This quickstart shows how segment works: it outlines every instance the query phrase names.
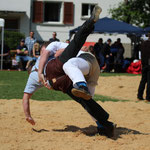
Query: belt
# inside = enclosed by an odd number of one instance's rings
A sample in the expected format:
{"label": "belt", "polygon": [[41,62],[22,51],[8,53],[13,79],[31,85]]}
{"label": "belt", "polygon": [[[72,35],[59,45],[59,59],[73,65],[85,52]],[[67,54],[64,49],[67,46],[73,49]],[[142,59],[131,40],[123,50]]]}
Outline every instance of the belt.
{"label": "belt", "polygon": [[50,85],[53,87],[53,85],[57,80],[58,79],[54,78],[50,80],[48,80]]}
{"label": "belt", "polygon": [[36,67],[35,69],[30,72],[33,72],[35,71],[38,72],[38,69]]}
{"label": "belt", "polygon": [[53,87],[53,81],[52,80],[48,80],[51,87]]}

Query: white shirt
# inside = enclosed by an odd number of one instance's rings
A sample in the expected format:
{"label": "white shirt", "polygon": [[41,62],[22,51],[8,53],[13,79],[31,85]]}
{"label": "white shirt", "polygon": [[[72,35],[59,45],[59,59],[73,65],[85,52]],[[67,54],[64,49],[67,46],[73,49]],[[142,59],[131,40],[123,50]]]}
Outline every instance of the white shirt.
{"label": "white shirt", "polygon": [[82,54],[85,53],[87,53],[95,57],[91,52],[88,52],[80,50],[77,55],[77,57]]}
{"label": "white shirt", "polygon": [[[40,55],[36,61],[35,65],[32,67],[32,71],[39,68],[40,57]],[[48,62],[50,60],[54,59],[54,56],[53,55],[49,57],[47,61]]]}
{"label": "white shirt", "polygon": [[46,50],[50,51],[50,55],[54,55],[55,54],[57,50],[65,48],[70,44],[62,42],[55,41],[55,42],[50,43],[46,48]]}

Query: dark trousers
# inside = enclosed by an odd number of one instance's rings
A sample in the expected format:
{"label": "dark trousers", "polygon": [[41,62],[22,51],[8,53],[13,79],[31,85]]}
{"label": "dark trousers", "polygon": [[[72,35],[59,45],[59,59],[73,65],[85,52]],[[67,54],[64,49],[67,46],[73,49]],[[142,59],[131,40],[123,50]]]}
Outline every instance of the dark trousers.
{"label": "dark trousers", "polygon": [[94,27],[94,23],[93,20],[90,19],[88,20],[81,26],[79,30],[75,35],[73,39],[65,49],[61,56],[60,55],[59,60],[63,63],[64,63],[70,59],[70,58],[75,57],[76,57],[76,56],[82,47],[86,40],[89,34],[93,31]]}
{"label": "dark trousers", "polygon": [[71,93],[71,89],[73,88],[72,86],[68,89],[67,93],[69,96],[77,102],[81,104],[84,109],[94,118],[98,121],[99,121],[99,123],[103,125],[107,124],[107,121],[109,117],[109,114],[97,103],[92,99],[88,100],[85,100],[81,98],[77,97],[76,97]]}
{"label": "dark trousers", "polygon": [[143,97],[144,90],[147,83],[146,94],[146,99],[149,100],[150,100],[150,65],[144,65],[146,66],[142,66],[142,75],[138,90],[138,96],[139,98]]}
{"label": "dark trousers", "polygon": [[[88,35],[93,31],[94,27],[94,23],[93,21],[89,19],[80,27],[79,31],[75,34],[74,38],[59,58],[59,59],[63,64],[71,58],[76,56],[81,48],[85,42]],[[88,100],[85,100],[81,98],[77,97],[76,98],[73,94],[72,96],[71,89],[74,87],[72,86],[67,90],[67,94],[73,99],[77,102],[81,104],[84,109],[94,118],[102,124],[102,125],[106,123],[107,125],[107,121],[109,117],[109,114],[97,103],[92,99]]]}

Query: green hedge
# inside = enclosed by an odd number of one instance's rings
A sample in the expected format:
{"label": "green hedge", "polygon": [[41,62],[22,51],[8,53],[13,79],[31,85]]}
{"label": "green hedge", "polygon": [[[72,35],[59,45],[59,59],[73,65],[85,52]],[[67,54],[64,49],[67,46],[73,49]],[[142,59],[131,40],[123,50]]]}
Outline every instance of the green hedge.
{"label": "green hedge", "polygon": [[4,40],[5,44],[9,46],[10,49],[16,49],[21,39],[25,38],[25,35],[19,32],[11,31],[5,31],[4,34]]}

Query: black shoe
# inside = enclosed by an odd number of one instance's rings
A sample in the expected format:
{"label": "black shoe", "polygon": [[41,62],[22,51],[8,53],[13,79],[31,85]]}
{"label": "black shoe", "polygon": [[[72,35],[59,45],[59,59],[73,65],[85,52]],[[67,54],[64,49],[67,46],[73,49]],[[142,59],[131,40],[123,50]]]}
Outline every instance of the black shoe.
{"label": "black shoe", "polygon": [[150,98],[147,98],[146,96],[146,101],[149,102],[150,102]]}
{"label": "black shoe", "polygon": [[91,93],[89,92],[87,87],[85,86],[80,85],[82,86],[77,86],[77,87],[72,89],[71,91],[74,96],[82,98],[86,100],[88,100],[92,98],[93,97],[89,94]]}
{"label": "black shoe", "polygon": [[137,97],[138,100],[144,100],[144,98],[142,97]]}
{"label": "black shoe", "polygon": [[114,136],[114,131],[116,127],[116,124],[112,123],[113,122],[108,122],[108,123],[104,125],[105,126],[101,128],[97,128],[99,135],[103,135],[108,137],[109,138],[115,137]]}
{"label": "black shoe", "polygon": [[101,7],[100,7],[97,5],[96,5],[93,10],[92,12],[91,19],[95,22],[97,22],[99,18],[99,16],[102,11]]}
{"label": "black shoe", "polygon": [[98,134],[104,136],[106,135],[105,130],[106,129],[102,127],[102,128],[97,127]]}

